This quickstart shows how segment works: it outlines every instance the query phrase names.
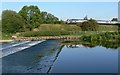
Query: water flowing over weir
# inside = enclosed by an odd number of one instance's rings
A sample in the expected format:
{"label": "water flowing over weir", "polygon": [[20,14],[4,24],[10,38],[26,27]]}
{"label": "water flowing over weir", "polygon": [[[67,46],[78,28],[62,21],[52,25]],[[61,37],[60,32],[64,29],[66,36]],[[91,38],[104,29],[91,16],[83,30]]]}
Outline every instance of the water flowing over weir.
{"label": "water flowing over weir", "polygon": [[58,40],[49,40],[45,41],[41,43],[39,43],[31,47],[15,53],[13,54],[11,54],[2,58],[2,73],[49,73],[50,69],[51,71],[51,66],[52,66],[61,50],[61,42]]}
{"label": "water flowing over weir", "polygon": [[3,44],[1,49],[0,49],[2,52],[2,56],[0,56],[0,58],[4,57],[8,55],[12,54],[25,49],[37,44],[42,42],[46,40],[41,40],[43,41],[32,41],[18,42],[10,42],[12,43]]}

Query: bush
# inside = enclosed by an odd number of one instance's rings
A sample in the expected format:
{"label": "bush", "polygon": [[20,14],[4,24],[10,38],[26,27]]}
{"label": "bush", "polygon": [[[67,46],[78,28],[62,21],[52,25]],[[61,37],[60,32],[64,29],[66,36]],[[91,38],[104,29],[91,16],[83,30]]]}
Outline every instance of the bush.
{"label": "bush", "polygon": [[98,25],[96,21],[91,19],[87,21],[82,23],[78,23],[78,26],[80,26],[83,32],[84,31],[97,31],[98,29]]}

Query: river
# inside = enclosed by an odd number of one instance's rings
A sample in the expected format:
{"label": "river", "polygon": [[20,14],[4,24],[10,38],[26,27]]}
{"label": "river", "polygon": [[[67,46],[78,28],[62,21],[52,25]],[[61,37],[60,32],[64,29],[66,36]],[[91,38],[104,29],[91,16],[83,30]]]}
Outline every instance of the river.
{"label": "river", "polygon": [[[98,45],[94,47],[89,47],[85,45],[81,44],[74,44],[70,45],[66,44],[62,44],[60,40],[48,40],[46,41],[38,42],[38,40],[36,44],[33,44],[32,45],[28,47],[28,41],[26,44],[22,42],[7,43],[3,43],[2,47],[3,51],[2,51],[5,55],[5,52],[8,50],[19,49],[21,46],[15,44],[23,43],[22,44],[22,47],[25,46],[23,49],[24,50],[17,51],[6,55],[1,58],[2,60],[2,73],[118,73],[118,59],[119,47],[114,49],[112,48],[108,48],[101,46]],[[16,47],[11,49],[10,45],[12,44],[14,47]],[[35,43],[37,41],[33,42]],[[7,50],[5,51],[3,50]]]}

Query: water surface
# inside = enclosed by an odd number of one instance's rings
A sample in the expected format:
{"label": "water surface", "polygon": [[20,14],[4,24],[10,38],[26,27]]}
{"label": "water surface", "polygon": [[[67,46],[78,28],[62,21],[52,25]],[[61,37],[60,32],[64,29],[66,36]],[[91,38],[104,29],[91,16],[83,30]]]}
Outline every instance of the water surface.
{"label": "water surface", "polygon": [[[5,73],[118,73],[118,55],[119,47],[117,48],[110,48],[97,45],[95,46],[90,47],[85,45],[86,44],[69,44],[71,45],[61,43],[61,41],[59,40],[49,40],[42,42],[23,50],[6,56],[2,58],[2,72]],[[15,43],[7,43],[9,44],[4,43],[3,45],[6,47],[10,46],[11,45],[18,44],[17,42]]]}
{"label": "water surface", "polygon": [[69,48],[66,46],[63,48],[59,55],[59,56],[55,62],[50,72],[53,73],[118,73],[118,50],[109,49],[105,49],[107,48],[101,46],[97,46],[93,48],[90,48],[83,46],[80,45],[80,47],[74,48]]}

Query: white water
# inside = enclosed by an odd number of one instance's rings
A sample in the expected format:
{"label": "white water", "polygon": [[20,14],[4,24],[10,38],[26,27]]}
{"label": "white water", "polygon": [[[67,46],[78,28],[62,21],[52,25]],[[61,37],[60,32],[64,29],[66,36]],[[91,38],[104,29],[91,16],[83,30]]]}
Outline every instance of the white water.
{"label": "white water", "polygon": [[16,46],[27,43],[27,42],[31,42],[30,41],[27,41],[23,42],[19,42],[16,44],[13,43],[13,42],[9,45],[0,49],[1,50],[9,48]]}
{"label": "white water", "polygon": [[0,56],[0,58],[4,57],[11,54],[15,53],[19,51],[21,51],[32,46],[42,42],[46,40],[41,40],[43,41],[27,41],[23,42],[13,43],[10,45],[6,45],[8,46],[3,47],[0,49],[2,52],[2,56]]}

